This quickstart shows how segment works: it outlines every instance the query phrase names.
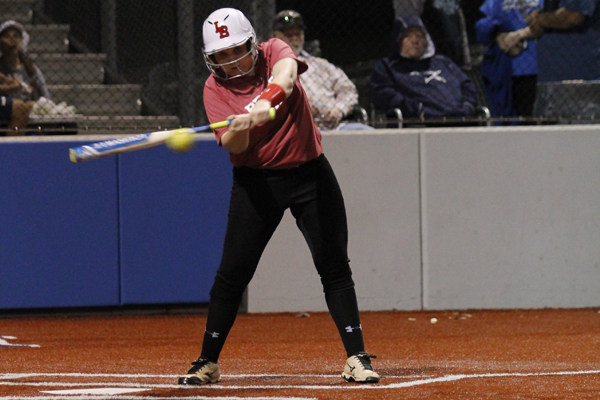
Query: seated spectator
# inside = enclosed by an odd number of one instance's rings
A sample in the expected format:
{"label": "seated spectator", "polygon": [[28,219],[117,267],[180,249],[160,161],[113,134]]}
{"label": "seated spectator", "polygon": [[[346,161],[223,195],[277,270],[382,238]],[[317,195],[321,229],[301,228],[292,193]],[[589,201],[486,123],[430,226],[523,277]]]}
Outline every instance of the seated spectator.
{"label": "seated spectator", "polygon": [[15,21],[10,20],[0,24],[0,73],[16,80],[20,83],[20,88],[16,88],[10,93],[1,93],[7,95],[27,101],[32,100],[36,100],[43,96],[49,99],[51,97],[43,75],[39,68],[35,65],[29,57],[26,52],[29,37],[21,24]]}
{"label": "seated spectator", "polygon": [[533,34],[540,38],[538,42],[539,82],[548,82],[570,80],[600,80],[600,0],[558,0],[544,3],[544,12],[537,10],[530,14],[527,20]]}
{"label": "seated spectator", "polygon": [[[29,119],[29,114],[34,102],[27,102],[7,96],[0,96],[0,121],[8,123],[8,131],[6,132],[6,136],[15,136],[24,134],[24,132],[20,130],[26,127]],[[17,82],[1,74],[0,75],[0,91],[9,87],[14,86]],[[4,132],[0,132],[0,136],[4,136]]]}
{"label": "seated spectator", "polygon": [[314,120],[319,128],[326,129],[373,129],[369,126],[360,123],[340,124],[342,118],[351,114],[354,106],[358,104],[358,94],[354,84],[341,69],[324,59],[310,54],[304,50],[305,33],[305,25],[302,17],[298,12],[291,10],[285,10],[276,14],[273,20],[271,36],[284,41],[290,46],[296,56],[308,65],[308,70],[298,77],[308,97],[308,101],[311,106]]}
{"label": "seated spectator", "polygon": [[2,121],[8,122],[8,127],[13,130],[7,134],[12,135],[24,134],[26,132],[17,130],[27,126],[30,112],[36,100],[43,96],[49,99],[50,95],[42,73],[33,63],[26,53],[29,38],[22,24],[15,21],[10,20],[0,24],[0,93],[2,104],[5,108],[0,117]]}
{"label": "seated spectator", "polygon": [[442,54],[448,57],[463,69],[470,69],[471,65],[471,57],[466,34],[466,24],[460,4],[460,0],[393,0],[394,13],[396,17],[415,16],[420,17],[426,30],[429,32],[431,39],[435,46],[437,54]]}
{"label": "seated spectator", "polygon": [[477,41],[482,44],[490,46],[481,65],[481,74],[484,88],[492,116],[497,117],[510,117],[515,116],[532,117],[535,100],[538,68],[536,43],[525,18],[535,10],[541,7],[540,0],[517,2],[510,0],[486,0],[480,9],[486,16],[476,22]]}
{"label": "seated spectator", "polygon": [[433,119],[447,117],[469,117],[475,115],[478,100],[475,86],[464,72],[448,57],[435,54],[435,48],[419,17],[397,18],[394,31],[398,50],[396,54],[377,61],[370,78],[369,86],[372,103],[379,109],[399,108],[405,118]]}

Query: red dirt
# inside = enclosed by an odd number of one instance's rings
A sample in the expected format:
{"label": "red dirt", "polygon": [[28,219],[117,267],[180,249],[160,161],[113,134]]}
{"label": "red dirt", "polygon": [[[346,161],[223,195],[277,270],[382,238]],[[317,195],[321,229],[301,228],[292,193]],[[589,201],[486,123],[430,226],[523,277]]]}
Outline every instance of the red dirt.
{"label": "red dirt", "polygon": [[[361,314],[367,350],[378,356],[372,363],[383,379],[376,385],[347,384],[340,376],[346,358],[336,328],[327,313],[311,313],[308,318],[293,314],[246,314],[238,317],[221,357],[222,383],[203,387],[188,388],[176,386],[177,375],[187,372],[191,362],[199,355],[206,315],[160,315],[57,317],[24,317],[0,319],[0,335],[10,344],[37,344],[41,347],[0,347],[0,400],[6,397],[58,397],[41,391],[98,388],[141,388],[149,390],[114,397],[134,397],[256,398],[261,396],[278,398],[357,399],[596,399],[600,397],[600,313],[594,309],[574,310],[527,310],[439,312],[365,312]],[[429,323],[432,317],[439,319],[436,324]],[[8,374],[34,374],[28,376]]]}

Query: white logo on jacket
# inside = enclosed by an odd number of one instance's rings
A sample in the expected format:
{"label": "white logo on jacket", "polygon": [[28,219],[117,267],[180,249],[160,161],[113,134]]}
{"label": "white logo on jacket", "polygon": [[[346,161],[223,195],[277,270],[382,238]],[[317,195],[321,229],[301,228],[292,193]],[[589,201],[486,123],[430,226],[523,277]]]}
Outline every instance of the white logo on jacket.
{"label": "white logo on jacket", "polygon": [[429,71],[424,71],[423,73],[416,71],[411,72],[410,75],[420,75],[424,76],[424,80],[425,84],[427,84],[433,80],[439,81],[440,82],[445,83],[448,81],[443,77],[441,76],[442,70],[427,70]]}

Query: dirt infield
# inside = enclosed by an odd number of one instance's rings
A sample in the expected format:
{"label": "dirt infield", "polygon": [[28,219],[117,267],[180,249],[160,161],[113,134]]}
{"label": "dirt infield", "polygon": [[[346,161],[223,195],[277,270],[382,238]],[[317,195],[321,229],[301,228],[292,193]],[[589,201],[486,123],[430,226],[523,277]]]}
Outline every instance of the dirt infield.
{"label": "dirt infield", "polygon": [[176,385],[178,375],[184,373],[199,354],[206,315],[61,316],[0,318],[0,400],[25,399],[94,399],[109,398],[136,399],[416,399],[600,399],[600,312],[595,309],[575,310],[529,310],[438,312],[363,312],[362,321],[368,351],[378,356],[372,363],[383,378],[377,385],[348,384],[341,377],[345,356],[337,331],[327,313],[295,314],[248,314],[239,316],[220,359],[223,383],[189,388]]}

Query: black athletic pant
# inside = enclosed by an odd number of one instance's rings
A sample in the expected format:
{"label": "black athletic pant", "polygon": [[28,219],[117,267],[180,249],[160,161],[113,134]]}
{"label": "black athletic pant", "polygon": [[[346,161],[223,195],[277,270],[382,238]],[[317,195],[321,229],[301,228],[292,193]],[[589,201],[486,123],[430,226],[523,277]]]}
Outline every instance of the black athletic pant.
{"label": "black athletic pant", "polygon": [[[348,233],[345,207],[341,191],[333,171],[325,155],[321,156],[296,168],[284,170],[263,170],[248,168],[234,168],[233,183],[223,255],[210,295],[209,310],[201,357],[216,362],[229,332],[235,320],[243,293],[253,276],[263,252],[285,212],[289,208],[310,249],[317,270],[321,278],[328,307],[342,338],[348,356],[364,350],[363,338],[355,292],[347,253]],[[281,267],[285,267],[284,259]]]}

